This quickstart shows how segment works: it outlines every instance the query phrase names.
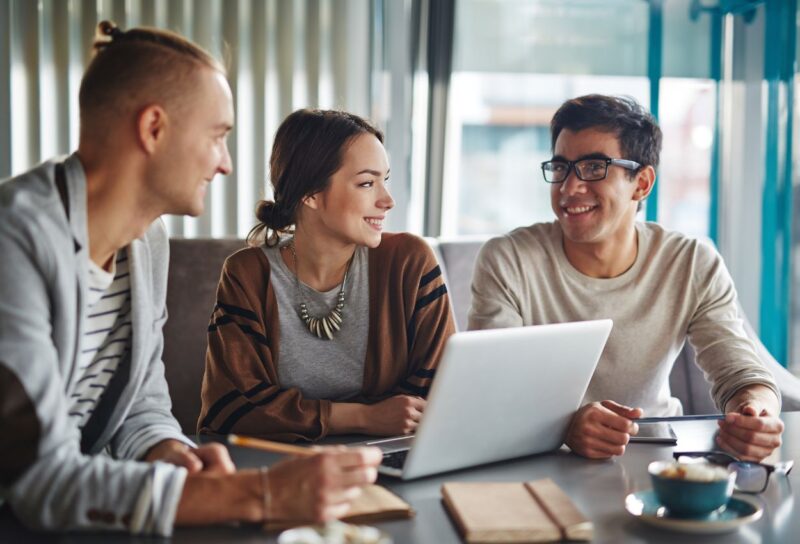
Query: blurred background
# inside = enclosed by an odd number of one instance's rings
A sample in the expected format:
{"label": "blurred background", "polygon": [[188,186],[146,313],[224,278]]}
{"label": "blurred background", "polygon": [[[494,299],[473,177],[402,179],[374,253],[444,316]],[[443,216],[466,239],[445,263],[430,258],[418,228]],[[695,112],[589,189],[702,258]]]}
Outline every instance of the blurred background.
{"label": "blurred background", "polygon": [[173,29],[196,41],[226,61],[236,104],[237,124],[229,141],[235,172],[211,184],[205,215],[199,218],[165,217],[172,237],[244,237],[254,223],[255,201],[270,196],[267,166],[274,131],[285,116],[301,107],[342,108],[368,117],[385,131],[396,207],[390,215],[389,229],[443,237],[485,237],[535,222],[552,220],[547,186],[541,178],[539,163],[550,157],[549,120],[562,101],[585,93],[630,94],[657,115],[664,133],[664,147],[656,190],[641,217],[716,243],[732,273],[748,318],[778,361],[800,371],[800,232],[793,216],[799,208],[797,110],[798,0],[0,0],[0,178],[19,173],[47,158],[74,150],[77,144],[77,91],[98,20],[112,19],[123,28],[144,25]]}

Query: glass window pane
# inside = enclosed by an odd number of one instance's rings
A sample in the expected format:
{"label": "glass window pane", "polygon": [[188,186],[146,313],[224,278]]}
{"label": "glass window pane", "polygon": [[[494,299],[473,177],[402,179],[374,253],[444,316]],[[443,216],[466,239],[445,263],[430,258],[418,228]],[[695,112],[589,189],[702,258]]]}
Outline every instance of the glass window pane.
{"label": "glass window pane", "polygon": [[645,76],[647,68],[648,3],[640,0],[606,0],[602,1],[570,0],[458,0],[456,7],[456,27],[453,71],[615,75],[630,76]]}
{"label": "glass window pane", "polygon": [[669,228],[694,236],[709,236],[711,154],[714,132],[714,113],[716,105],[716,82],[704,79],[663,78],[660,83],[660,94],[670,100],[661,100],[659,121],[664,136],[659,175],[659,222]]}
{"label": "glass window pane", "polygon": [[553,219],[549,198],[549,186],[543,179],[540,163],[551,158],[549,126],[550,119],[562,102],[568,98],[594,92],[631,95],[645,105],[649,103],[648,79],[643,77],[554,75],[514,73],[454,72],[452,77],[449,104],[442,226],[442,235],[480,235],[501,233],[519,226]]}
{"label": "glass window pane", "polygon": [[712,42],[712,19],[710,11],[701,11],[697,0],[667,0],[662,4],[663,24],[662,76],[669,78],[711,78]]}
{"label": "glass window pane", "polygon": [[648,105],[649,89],[646,76],[648,5],[640,0],[613,0],[601,3],[578,0],[459,0],[457,4],[453,70],[449,95],[442,235],[495,234],[535,222],[553,220],[549,202],[549,187],[543,178],[539,163],[550,158],[549,122],[556,109],[566,99],[588,93],[627,94]]}
{"label": "glass window pane", "polygon": [[[616,0],[601,3],[582,0],[458,0],[456,12],[454,64],[449,97],[442,231],[443,235],[494,234],[534,222],[552,220],[548,186],[544,182],[539,164],[550,157],[549,121],[561,102],[583,94],[594,93],[631,95],[647,108],[650,102],[647,72],[649,4],[640,0]],[[660,121],[665,137],[659,180],[659,210],[661,223],[689,234],[707,236],[709,223],[711,152],[716,102],[714,81],[709,79],[711,56],[709,15],[693,11],[691,0],[667,0],[663,5],[663,77],[661,81]]]}

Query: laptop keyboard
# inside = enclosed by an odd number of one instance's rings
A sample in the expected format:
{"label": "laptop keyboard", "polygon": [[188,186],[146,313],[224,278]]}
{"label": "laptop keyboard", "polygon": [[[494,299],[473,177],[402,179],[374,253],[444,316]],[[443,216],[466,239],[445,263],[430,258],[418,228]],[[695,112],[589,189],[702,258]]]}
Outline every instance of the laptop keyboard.
{"label": "laptop keyboard", "polygon": [[384,453],[383,458],[381,464],[391,468],[402,469],[409,451],[411,450],[404,450],[388,453]]}

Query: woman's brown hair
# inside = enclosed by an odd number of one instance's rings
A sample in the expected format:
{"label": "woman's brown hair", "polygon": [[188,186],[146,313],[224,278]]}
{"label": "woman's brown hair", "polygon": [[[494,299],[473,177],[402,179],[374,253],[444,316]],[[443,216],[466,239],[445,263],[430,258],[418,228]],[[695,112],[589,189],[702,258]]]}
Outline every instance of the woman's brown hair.
{"label": "woman's brown hair", "polygon": [[264,243],[270,246],[277,244],[281,233],[293,232],[291,228],[296,222],[298,208],[305,198],[325,190],[332,176],[341,166],[345,150],[355,137],[362,134],[372,134],[383,144],[383,133],[361,117],[351,113],[334,110],[302,109],[289,115],[278,128],[274,141],[270,163],[270,181],[273,188],[273,200],[262,200],[257,204],[256,215],[259,222],[248,234],[248,243],[260,244],[262,234]]}

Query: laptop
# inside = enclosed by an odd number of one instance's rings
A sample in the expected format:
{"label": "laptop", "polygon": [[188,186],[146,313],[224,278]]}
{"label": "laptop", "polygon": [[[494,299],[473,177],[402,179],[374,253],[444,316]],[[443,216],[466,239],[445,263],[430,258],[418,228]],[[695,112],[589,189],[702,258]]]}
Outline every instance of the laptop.
{"label": "laptop", "polygon": [[554,450],[563,443],[568,426],[585,393],[612,327],[612,320],[591,321],[456,333],[449,338],[430,391],[424,415],[415,435],[372,440],[364,444],[382,448],[385,457],[379,468],[380,473],[408,480],[434,474]]}

